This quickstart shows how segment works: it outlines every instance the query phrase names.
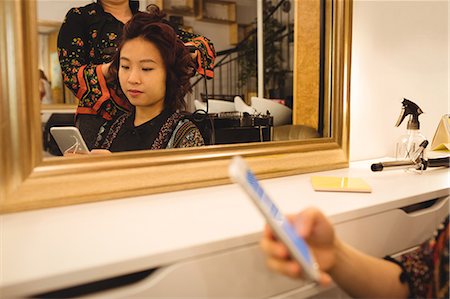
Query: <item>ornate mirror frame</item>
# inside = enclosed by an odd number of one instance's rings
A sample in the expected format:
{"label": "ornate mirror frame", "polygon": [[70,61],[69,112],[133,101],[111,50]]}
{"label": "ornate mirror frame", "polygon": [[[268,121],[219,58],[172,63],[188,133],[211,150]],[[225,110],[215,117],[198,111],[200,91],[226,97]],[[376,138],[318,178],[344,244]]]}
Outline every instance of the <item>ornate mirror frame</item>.
{"label": "ornate mirror frame", "polygon": [[[348,166],[349,136],[349,98],[352,2],[348,0],[327,0],[327,4],[334,9],[327,9],[326,20],[333,25],[326,35],[326,70],[331,70],[325,80],[326,85],[325,92],[333,100],[331,110],[333,128],[331,138],[312,139],[308,140],[214,146],[198,149],[178,149],[149,152],[120,153],[109,156],[94,156],[42,159],[42,137],[38,88],[37,58],[29,54],[29,49],[37,48],[36,2],[27,0],[0,1],[0,92],[1,96],[0,123],[0,154],[1,158],[0,177],[0,213],[6,213],[133,196],[209,186],[228,183],[227,166],[232,155],[243,155],[260,178],[276,177]],[[296,23],[295,70],[294,84],[296,97],[309,97],[301,92],[302,86],[308,86],[314,82],[305,82],[304,74],[309,62],[305,59],[298,39],[302,38],[301,27]],[[308,14],[297,13],[296,20],[308,18]],[[295,0],[297,8],[308,1]]]}

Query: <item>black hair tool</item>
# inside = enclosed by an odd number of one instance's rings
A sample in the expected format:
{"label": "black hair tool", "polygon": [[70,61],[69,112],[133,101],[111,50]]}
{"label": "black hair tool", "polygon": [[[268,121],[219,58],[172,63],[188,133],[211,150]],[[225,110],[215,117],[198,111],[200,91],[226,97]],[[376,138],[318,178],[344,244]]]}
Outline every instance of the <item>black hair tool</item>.
{"label": "black hair tool", "polygon": [[417,170],[425,170],[429,167],[450,167],[450,157],[426,159],[423,158],[423,154],[425,149],[428,145],[428,141],[426,140],[421,143],[419,147],[413,155],[411,160],[391,161],[385,162],[375,163],[371,165],[371,170],[375,172],[389,169],[408,168],[413,168]]}
{"label": "black hair tool", "polygon": [[371,165],[371,170],[375,172],[377,171],[381,171],[386,168],[413,168],[417,170],[426,170],[427,166],[426,160],[423,159],[423,154],[425,149],[428,145],[428,141],[424,140],[420,145],[418,149],[413,153],[412,158],[408,160],[392,161],[385,162],[375,163]]}

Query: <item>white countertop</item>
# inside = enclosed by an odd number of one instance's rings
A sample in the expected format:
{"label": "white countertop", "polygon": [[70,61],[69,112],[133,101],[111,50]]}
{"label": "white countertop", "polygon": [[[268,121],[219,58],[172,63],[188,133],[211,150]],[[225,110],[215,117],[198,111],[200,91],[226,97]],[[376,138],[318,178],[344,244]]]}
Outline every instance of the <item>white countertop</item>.
{"label": "white countertop", "polygon": [[[220,186],[95,203],[2,215],[0,219],[1,231],[1,249],[0,294],[13,292],[15,288],[25,288],[38,292],[45,286],[63,287],[60,281],[66,281],[68,286],[105,278],[105,273],[112,276],[143,270],[168,264],[195,256],[257,242],[264,223],[262,217],[243,192],[235,185]],[[443,168],[429,169],[422,174],[393,170],[374,173],[369,170],[372,161],[351,163],[350,168],[346,169],[263,180],[262,184],[284,213],[294,213],[308,206],[317,206],[336,223],[374,214],[384,211],[447,195],[450,189],[449,170]],[[314,175],[361,177],[372,186],[372,193],[314,192],[309,179]]]}

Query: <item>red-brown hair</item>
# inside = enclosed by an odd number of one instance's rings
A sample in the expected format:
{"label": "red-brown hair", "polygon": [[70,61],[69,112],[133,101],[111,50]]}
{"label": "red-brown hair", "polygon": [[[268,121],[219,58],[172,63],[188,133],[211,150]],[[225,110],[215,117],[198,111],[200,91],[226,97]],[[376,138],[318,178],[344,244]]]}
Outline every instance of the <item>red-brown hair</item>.
{"label": "red-brown hair", "polygon": [[120,43],[116,54],[109,69],[109,77],[117,86],[118,95],[125,96],[120,87],[118,75],[119,63],[121,50],[124,44],[128,41],[140,37],[152,43],[157,47],[164,62],[166,73],[166,91],[164,103],[166,109],[173,111],[185,109],[186,105],[184,98],[187,93],[193,91],[189,79],[194,75],[195,65],[188,50],[183,43],[178,37],[174,29],[164,20],[165,14],[155,5],[149,5],[146,12],[137,12],[124,27]]}

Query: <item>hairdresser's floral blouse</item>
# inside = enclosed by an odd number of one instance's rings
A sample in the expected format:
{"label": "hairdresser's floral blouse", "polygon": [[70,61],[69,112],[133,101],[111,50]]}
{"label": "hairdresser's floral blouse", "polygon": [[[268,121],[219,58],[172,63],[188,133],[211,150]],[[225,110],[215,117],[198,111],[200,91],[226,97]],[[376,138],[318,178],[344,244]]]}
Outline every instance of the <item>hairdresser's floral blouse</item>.
{"label": "hairdresser's floral blouse", "polygon": [[[65,85],[74,93],[79,100],[77,114],[98,114],[107,119],[111,119],[119,110],[130,111],[130,106],[128,101],[121,99],[114,94],[110,96],[103,93],[106,87],[103,77],[98,75],[101,70],[101,64],[111,61],[117,48],[124,24],[108,13],[104,11],[101,5],[96,2],[83,7],[73,8],[68,12],[60,30],[58,38],[58,52]],[[196,46],[201,52],[196,62],[198,72],[213,78],[213,72],[215,53],[213,45],[207,38],[180,30],[178,34],[180,38],[184,43]],[[130,7],[133,13],[138,12],[139,1],[130,1]],[[202,67],[206,62],[206,70]],[[205,58],[204,64],[201,57]]]}
{"label": "hairdresser's floral blouse", "polygon": [[400,265],[403,270],[399,280],[404,283],[408,283],[410,292],[409,298],[449,298],[449,217],[448,215],[431,239],[423,243],[419,248],[396,259],[389,258],[385,258]]}

